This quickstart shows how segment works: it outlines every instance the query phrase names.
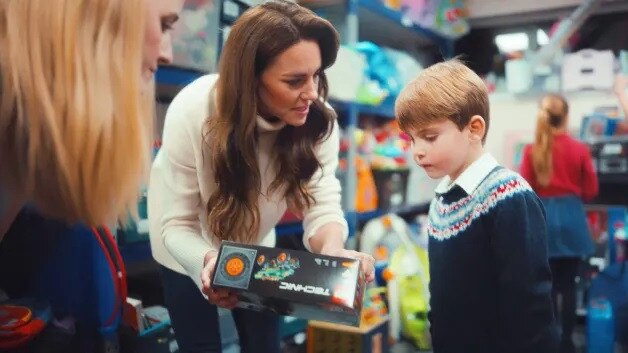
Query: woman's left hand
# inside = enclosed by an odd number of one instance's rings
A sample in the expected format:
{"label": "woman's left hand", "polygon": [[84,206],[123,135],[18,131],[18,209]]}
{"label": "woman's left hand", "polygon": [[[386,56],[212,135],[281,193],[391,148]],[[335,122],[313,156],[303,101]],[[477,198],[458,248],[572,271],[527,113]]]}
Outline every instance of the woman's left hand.
{"label": "woman's left hand", "polygon": [[350,258],[356,259],[360,260],[361,266],[366,278],[367,283],[372,282],[375,278],[374,264],[375,260],[374,257],[369,254],[347,249],[339,248],[334,248],[330,249],[322,249],[321,254],[331,256]]}

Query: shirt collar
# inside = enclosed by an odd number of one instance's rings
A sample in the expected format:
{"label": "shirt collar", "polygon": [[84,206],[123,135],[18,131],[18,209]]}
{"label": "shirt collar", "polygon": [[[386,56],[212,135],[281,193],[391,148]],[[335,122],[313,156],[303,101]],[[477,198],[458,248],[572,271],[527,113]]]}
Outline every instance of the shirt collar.
{"label": "shirt collar", "polygon": [[498,163],[492,155],[488,153],[485,153],[466,168],[454,182],[451,182],[450,176],[445,176],[437,186],[435,190],[437,194],[442,194],[448,192],[454,185],[458,185],[460,187],[469,195],[473,192],[490,172],[499,165]]}

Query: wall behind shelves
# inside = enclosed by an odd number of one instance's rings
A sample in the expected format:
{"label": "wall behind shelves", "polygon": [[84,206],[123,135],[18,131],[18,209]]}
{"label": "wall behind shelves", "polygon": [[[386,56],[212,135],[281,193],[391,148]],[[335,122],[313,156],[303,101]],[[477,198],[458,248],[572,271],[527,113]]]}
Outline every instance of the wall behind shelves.
{"label": "wall behind shelves", "polygon": [[[518,15],[529,12],[545,11],[568,8],[574,8],[583,2],[583,0],[498,0],[465,0],[469,11],[470,18],[475,19],[487,17],[510,15]],[[605,0],[605,3],[618,3],[624,0]]]}
{"label": "wall behind shelves", "polygon": [[[486,150],[492,154],[499,162],[508,167],[513,168],[512,161],[512,142],[518,140],[531,142],[536,124],[536,116],[540,97],[517,97],[507,94],[492,94],[490,98],[490,111],[491,117],[489,131],[486,144]],[[612,93],[598,92],[580,92],[566,95],[570,107],[569,120],[569,128],[577,138],[583,117],[593,112],[594,108],[601,106],[618,106],[618,101]]]}

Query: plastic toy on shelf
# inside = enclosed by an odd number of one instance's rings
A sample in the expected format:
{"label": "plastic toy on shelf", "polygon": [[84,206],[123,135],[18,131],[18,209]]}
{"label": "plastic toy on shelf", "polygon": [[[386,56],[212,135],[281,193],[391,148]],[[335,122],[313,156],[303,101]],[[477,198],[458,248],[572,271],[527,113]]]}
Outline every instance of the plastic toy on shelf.
{"label": "plastic toy on shelf", "polygon": [[376,260],[376,286],[386,288],[390,319],[391,338],[396,339],[401,335],[408,338],[418,347],[422,349],[429,349],[431,344],[427,314],[429,310],[429,280],[428,259],[426,250],[415,243],[410,233],[410,229],[403,219],[393,214],[389,214],[373,220],[366,224],[360,237],[360,251],[372,254]]}
{"label": "plastic toy on shelf", "polygon": [[[438,45],[446,57],[451,57],[453,54],[453,40],[434,29],[427,26],[423,26],[410,20],[410,16],[403,7],[408,3],[412,2],[412,9],[406,7],[406,9],[413,10],[423,10],[419,7],[414,7],[415,3],[425,3],[431,1],[442,2],[435,0],[401,0],[400,4],[398,0],[385,0],[383,3],[382,0],[356,0],[359,7],[366,9],[388,20],[400,28],[410,29],[418,35],[427,39]],[[451,2],[449,1],[441,1],[444,2]]]}
{"label": "plastic toy on shelf", "polygon": [[193,1],[186,1],[185,6],[181,14],[180,25],[175,26],[172,38],[174,61],[176,65],[202,70],[213,71],[215,67],[218,56],[219,47],[218,38],[219,29],[218,20],[218,7],[214,5],[214,1],[204,0],[195,0]]}
{"label": "plastic toy on shelf", "polygon": [[384,298],[386,295],[386,287],[372,287],[367,289],[363,305],[361,321],[361,326],[370,326],[375,324],[381,320],[381,318],[388,315],[388,310]]}

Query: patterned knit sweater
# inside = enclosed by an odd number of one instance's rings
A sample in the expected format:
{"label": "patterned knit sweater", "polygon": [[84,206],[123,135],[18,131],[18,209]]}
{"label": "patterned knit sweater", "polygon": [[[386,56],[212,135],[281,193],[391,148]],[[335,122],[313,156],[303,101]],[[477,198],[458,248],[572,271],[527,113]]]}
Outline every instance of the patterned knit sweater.
{"label": "patterned knit sweater", "polygon": [[524,179],[510,170],[497,166],[488,170],[471,193],[455,183],[445,192],[437,194],[430,207],[428,227],[429,243],[431,306],[430,319],[434,353],[473,353],[478,352],[505,353],[516,352],[535,353],[556,352],[558,343],[551,298],[551,275],[547,258],[545,215],[541,202]]}

